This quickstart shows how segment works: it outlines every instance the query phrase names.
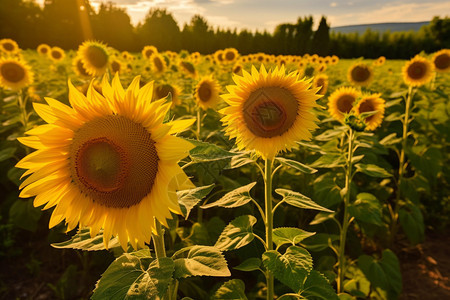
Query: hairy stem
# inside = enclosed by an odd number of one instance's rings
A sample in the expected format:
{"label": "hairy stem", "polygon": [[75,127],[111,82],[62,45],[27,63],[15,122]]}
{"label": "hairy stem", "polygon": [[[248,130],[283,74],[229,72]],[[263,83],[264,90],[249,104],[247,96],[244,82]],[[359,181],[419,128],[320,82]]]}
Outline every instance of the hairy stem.
{"label": "hairy stem", "polygon": [[[272,238],[273,228],[273,223],[272,200],[272,160],[266,158],[265,163],[264,177],[265,185],[265,212],[266,218],[265,222],[266,232],[266,245],[268,251],[273,250],[273,242]],[[274,300],[274,278],[272,273],[268,270],[266,271],[267,293],[267,300]]]}

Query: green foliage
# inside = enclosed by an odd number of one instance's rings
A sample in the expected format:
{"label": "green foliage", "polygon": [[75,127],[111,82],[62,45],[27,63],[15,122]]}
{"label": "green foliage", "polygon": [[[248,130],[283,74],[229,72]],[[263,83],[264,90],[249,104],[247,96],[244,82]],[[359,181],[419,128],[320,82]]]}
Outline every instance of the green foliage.
{"label": "green foliage", "polygon": [[245,294],[245,285],[243,281],[238,279],[233,279],[228,281],[221,285],[211,298],[211,299],[218,300],[224,300],[228,299],[233,300],[246,300],[247,298]]}
{"label": "green foliage", "polygon": [[276,245],[278,247],[285,244],[290,244],[295,245],[299,243],[304,239],[316,234],[311,232],[307,232],[303,230],[298,228],[283,227],[281,228],[277,228],[273,230],[273,241]]}
{"label": "green foliage", "polygon": [[214,202],[202,206],[200,207],[204,209],[214,207],[218,207],[216,206],[227,208],[233,208],[245,205],[252,200],[252,199],[249,193],[252,188],[257,184],[254,182],[236,189],[228,193],[218,200]]}
{"label": "green foliage", "polygon": [[[184,248],[176,252],[173,256],[175,267],[174,278],[179,279],[194,276],[207,276],[226,277],[231,275],[224,257],[218,248],[207,246],[194,246],[190,247]],[[186,257],[179,257],[184,256]]]}
{"label": "green foliage", "polygon": [[237,249],[242,247],[250,243],[254,239],[253,228],[254,224],[258,221],[256,218],[250,215],[245,215],[238,217],[229,223],[225,228],[219,237],[215,245],[218,248],[223,251],[227,251]]}
{"label": "green foliage", "polygon": [[300,208],[316,210],[328,212],[334,212],[330,210],[317,204],[308,197],[301,194],[297,192],[295,192],[285,189],[276,189],[275,192],[282,196],[284,201],[289,204],[296,207]]}
{"label": "green foliage", "polygon": [[[68,240],[64,242],[56,243],[52,244],[53,247],[58,248],[67,248],[78,249],[88,251],[92,251],[105,250],[103,239],[103,231],[101,230],[97,235],[92,238],[91,237],[89,228],[80,228],[77,233]],[[109,242],[108,246],[110,249],[120,247],[119,241],[117,237],[113,237]]]}

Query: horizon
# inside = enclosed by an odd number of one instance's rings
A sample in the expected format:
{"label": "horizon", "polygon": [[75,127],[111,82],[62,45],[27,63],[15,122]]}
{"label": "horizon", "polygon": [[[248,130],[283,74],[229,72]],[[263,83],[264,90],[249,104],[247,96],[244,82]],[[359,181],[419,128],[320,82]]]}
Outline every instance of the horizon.
{"label": "horizon", "polygon": [[[241,1],[233,0],[120,0],[114,1],[96,0],[90,0],[90,5],[97,11],[101,3],[114,2],[118,7],[125,8],[134,26],[143,21],[150,8],[166,8],[174,17],[180,27],[189,22],[196,13],[202,15],[214,29],[230,29],[273,32],[276,26],[283,23],[296,23],[299,17],[313,16],[315,21],[314,27],[317,28],[320,18],[325,16],[331,28],[344,26],[367,25],[386,23],[413,23],[430,21],[434,16],[447,17],[441,12],[450,10],[450,2],[442,0],[426,1],[413,0],[413,1],[396,0],[392,1],[382,0],[376,3],[365,0],[318,0],[312,5],[302,1],[292,0],[273,1],[267,0],[245,0]],[[43,6],[44,0],[35,0],[39,4]],[[252,10],[253,14],[245,13]]]}

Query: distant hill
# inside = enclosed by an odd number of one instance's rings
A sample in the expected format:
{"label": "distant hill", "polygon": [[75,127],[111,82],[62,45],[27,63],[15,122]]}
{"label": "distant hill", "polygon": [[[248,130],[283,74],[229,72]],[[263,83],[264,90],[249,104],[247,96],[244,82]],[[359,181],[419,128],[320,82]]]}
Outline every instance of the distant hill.
{"label": "distant hill", "polygon": [[402,23],[384,23],[368,24],[354,25],[344,26],[332,27],[330,31],[345,33],[352,33],[357,32],[362,34],[369,28],[374,31],[383,32],[390,30],[391,32],[406,31],[411,31],[409,30],[417,31],[424,25],[428,25],[429,21],[424,22],[420,22]]}

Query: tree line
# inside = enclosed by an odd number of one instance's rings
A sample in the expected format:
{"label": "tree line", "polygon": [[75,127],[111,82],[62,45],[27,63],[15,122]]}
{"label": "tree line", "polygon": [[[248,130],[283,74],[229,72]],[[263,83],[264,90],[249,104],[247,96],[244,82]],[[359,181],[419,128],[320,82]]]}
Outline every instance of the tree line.
{"label": "tree line", "polygon": [[158,49],[177,51],[184,50],[206,54],[229,47],[234,47],[242,54],[262,52],[278,55],[299,55],[316,53],[323,56],[333,54],[343,58],[351,58],[358,57],[375,58],[382,55],[388,58],[407,59],[422,51],[429,53],[445,48],[450,48],[450,18],[433,18],[429,25],[424,26],[418,31],[380,33],[369,29],[364,34],[352,33],[347,34],[331,32],[325,16],[321,18],[318,28],[314,30],[313,16],[299,17],[296,23],[287,23],[279,24],[272,33],[265,31],[255,31],[218,28],[214,29],[205,18],[195,14],[189,22],[180,27],[172,14],[165,9],[154,8],[149,11],[143,21],[134,27],[126,10],[111,2],[101,4],[97,13],[91,6],[88,0],[45,0],[42,8],[32,0],[1,0],[0,5],[0,38],[10,38],[16,40],[22,48],[33,48],[42,43],[69,49],[76,49],[82,41],[89,38],[102,41],[119,50],[139,51],[146,45],[155,45]]}

